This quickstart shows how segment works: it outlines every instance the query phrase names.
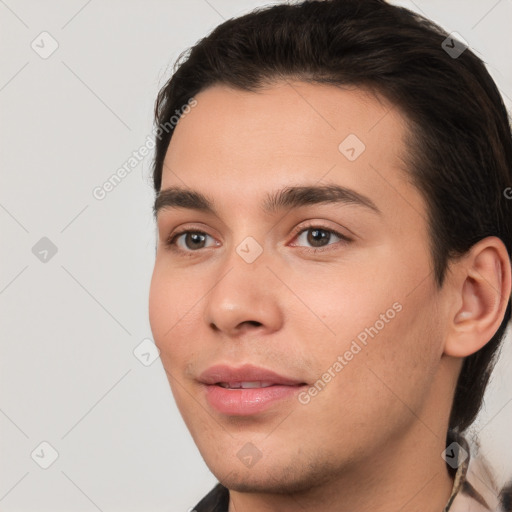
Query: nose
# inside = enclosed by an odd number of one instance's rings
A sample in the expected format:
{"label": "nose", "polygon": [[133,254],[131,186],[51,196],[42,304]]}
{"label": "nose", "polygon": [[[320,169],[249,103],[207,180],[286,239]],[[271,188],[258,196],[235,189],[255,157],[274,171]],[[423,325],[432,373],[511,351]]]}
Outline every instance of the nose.
{"label": "nose", "polygon": [[277,290],[280,288],[275,276],[267,266],[268,261],[263,254],[254,262],[248,264],[234,250],[232,255],[224,263],[221,276],[205,299],[204,319],[211,329],[230,337],[235,337],[252,332],[259,335],[268,334],[279,330],[282,326],[284,317]]}

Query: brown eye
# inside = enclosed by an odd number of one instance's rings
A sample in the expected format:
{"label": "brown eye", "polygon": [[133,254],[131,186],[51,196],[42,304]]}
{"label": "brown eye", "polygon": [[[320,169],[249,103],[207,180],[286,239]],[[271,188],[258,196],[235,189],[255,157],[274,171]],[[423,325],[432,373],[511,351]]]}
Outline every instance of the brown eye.
{"label": "brown eye", "polygon": [[302,230],[297,237],[297,242],[293,245],[303,246],[313,248],[321,248],[339,241],[348,240],[347,238],[332,230],[319,227],[312,227]]}
{"label": "brown eye", "polygon": [[203,232],[197,231],[184,231],[174,235],[166,244],[170,246],[176,246],[179,251],[186,252],[191,252],[212,246],[214,242],[211,236]]}
{"label": "brown eye", "polygon": [[206,236],[204,233],[196,232],[189,232],[185,234],[184,239],[186,247],[193,250],[203,248],[205,245],[206,240]]}
{"label": "brown eye", "polygon": [[314,247],[321,247],[328,244],[330,240],[331,236],[331,232],[327,230],[314,228],[307,229],[307,242]]}

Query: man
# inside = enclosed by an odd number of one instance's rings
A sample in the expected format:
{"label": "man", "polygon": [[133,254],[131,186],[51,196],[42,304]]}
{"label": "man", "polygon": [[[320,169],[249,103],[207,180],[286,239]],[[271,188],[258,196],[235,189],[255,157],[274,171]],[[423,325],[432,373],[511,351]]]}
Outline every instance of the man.
{"label": "man", "polygon": [[156,106],[157,142],[154,171],[155,209],[159,238],[150,294],[150,323],[177,405],[200,452],[219,483],[194,509],[198,511],[248,512],[299,511],[347,512],[496,510],[506,505],[508,497],[479,476],[487,472],[485,464],[473,458],[464,434],[478,412],[496,353],[510,316],[512,227],[512,203],[505,192],[512,182],[512,141],[506,111],[495,85],[479,59],[469,49],[420,16],[378,0],[328,0],[270,7],[221,24],[182,58],[176,72],[160,92]]}

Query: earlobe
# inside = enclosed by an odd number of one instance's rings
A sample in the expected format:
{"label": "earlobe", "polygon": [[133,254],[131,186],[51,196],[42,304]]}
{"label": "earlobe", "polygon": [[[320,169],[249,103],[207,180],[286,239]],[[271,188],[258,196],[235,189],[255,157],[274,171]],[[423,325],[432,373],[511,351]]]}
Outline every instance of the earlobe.
{"label": "earlobe", "polygon": [[449,319],[450,323],[444,353],[454,357],[466,357],[476,352],[486,344],[494,335],[502,322],[511,293],[511,264],[506,248],[501,240],[496,237],[487,237],[473,246],[466,256],[455,262],[457,278],[452,285],[458,295],[456,308]]}

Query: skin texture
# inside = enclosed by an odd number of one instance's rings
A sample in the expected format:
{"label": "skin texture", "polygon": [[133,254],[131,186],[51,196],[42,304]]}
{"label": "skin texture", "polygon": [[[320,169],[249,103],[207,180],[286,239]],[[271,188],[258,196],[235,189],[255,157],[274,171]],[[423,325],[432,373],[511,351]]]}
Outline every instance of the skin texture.
{"label": "skin texture", "polygon": [[[362,90],[296,82],[277,82],[254,94],[217,84],[196,95],[197,106],[179,121],[165,158],[162,188],[181,187],[196,190],[211,198],[217,214],[182,208],[164,208],[157,213],[158,244],[149,302],[150,324],[179,410],[209,469],[231,492],[230,512],[347,511],[442,511],[453,484],[442,458],[453,394],[463,358],[481,348],[498,328],[510,293],[510,262],[501,240],[489,237],[453,265],[441,290],[435,284],[428,242],[426,205],[420,192],[408,182],[404,161],[407,124],[403,115],[386,101]],[[213,364],[262,366],[313,386],[365,329],[374,325],[396,303],[401,308],[306,405],[295,397],[279,401],[260,414],[248,417],[223,415],[209,406],[197,376]],[[289,186],[339,184],[370,198],[381,213],[357,204],[315,204],[268,213],[261,208],[266,194]],[[205,248],[187,247],[184,235],[178,239],[173,250],[165,244],[169,236],[183,229],[207,234]],[[352,162],[337,147],[350,134],[355,134],[367,148]],[[246,263],[235,250],[250,235],[264,250],[253,263]],[[331,233],[325,248],[316,250],[310,239],[311,227],[337,231],[351,240],[347,242]],[[262,456],[251,468],[244,465],[236,453],[250,442]]]}

